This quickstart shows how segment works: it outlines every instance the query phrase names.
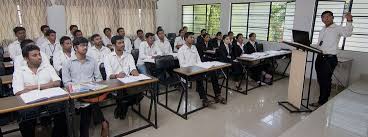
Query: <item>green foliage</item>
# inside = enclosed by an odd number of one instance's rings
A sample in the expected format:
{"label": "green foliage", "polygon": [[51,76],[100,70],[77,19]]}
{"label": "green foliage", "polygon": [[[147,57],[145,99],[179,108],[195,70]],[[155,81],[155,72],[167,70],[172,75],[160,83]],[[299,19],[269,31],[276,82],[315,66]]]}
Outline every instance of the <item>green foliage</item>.
{"label": "green foliage", "polygon": [[286,3],[284,2],[273,2],[272,5],[270,22],[269,31],[269,41],[279,41],[283,40],[283,28],[285,20],[286,8]]}

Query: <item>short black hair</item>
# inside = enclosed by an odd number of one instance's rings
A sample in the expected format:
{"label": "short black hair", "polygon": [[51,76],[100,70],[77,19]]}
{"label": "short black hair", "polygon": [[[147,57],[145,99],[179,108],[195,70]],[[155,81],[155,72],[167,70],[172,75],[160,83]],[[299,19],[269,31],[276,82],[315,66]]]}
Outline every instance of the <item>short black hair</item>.
{"label": "short black hair", "polygon": [[110,31],[111,33],[111,28],[104,28],[103,32],[104,32],[105,35],[106,33],[106,31]]}
{"label": "short black hair", "polygon": [[16,33],[20,31],[25,31],[27,30],[23,27],[15,27],[13,30],[14,33]]}
{"label": "short black hair", "polygon": [[100,35],[98,34],[94,34],[92,35],[90,40],[93,41],[96,37],[100,37]]}
{"label": "short black hair", "polygon": [[42,25],[40,29],[41,29],[42,32],[45,28],[51,28],[47,25]]}
{"label": "short black hair", "polygon": [[142,32],[144,31],[140,29],[135,32],[138,34],[140,32],[144,33]]}
{"label": "short black hair", "polygon": [[207,36],[211,36],[207,33],[205,33],[204,35],[203,33],[203,38],[205,38]]}
{"label": "short black hair", "polygon": [[223,39],[224,41],[226,37],[229,37],[229,35],[223,35],[222,41]]}
{"label": "short black hair", "polygon": [[187,32],[186,34],[185,32],[184,39],[187,39],[190,35],[194,35],[194,33],[192,32]]}
{"label": "short black hair", "polygon": [[30,43],[34,43],[34,41],[30,39],[27,39],[23,40],[20,44],[22,50],[23,48],[24,47]]}
{"label": "short black hair", "polygon": [[125,29],[121,27],[117,29],[117,32],[118,34],[119,30],[123,29],[123,30]]}
{"label": "short black hair", "polygon": [[116,35],[111,38],[111,43],[115,45],[118,39],[119,40],[123,40],[124,42],[124,37],[122,36]]}
{"label": "short black hair", "polygon": [[86,38],[82,37],[78,37],[74,38],[73,42],[72,40],[73,46],[81,45],[79,44],[83,43],[88,43],[89,42]]}
{"label": "short black hair", "polygon": [[164,33],[164,30],[162,29],[158,29],[156,33],[158,35],[159,32],[163,31]]}
{"label": "short black hair", "polygon": [[216,36],[221,36],[222,34],[222,32],[217,32]]}
{"label": "short black hair", "polygon": [[149,32],[145,34],[145,38],[149,38],[150,36],[154,36],[154,34]]}
{"label": "short black hair", "polygon": [[67,40],[71,40],[71,38],[67,36],[64,36],[60,38],[60,44],[65,44],[63,43]]}
{"label": "short black hair", "polygon": [[27,58],[29,54],[29,52],[34,51],[32,50],[36,50],[40,51],[40,48],[37,46],[33,44],[32,45],[28,45],[23,47],[22,50],[22,56],[25,58]]}
{"label": "short black hair", "polygon": [[162,29],[163,29],[162,26],[158,26],[157,29],[157,30]]}
{"label": "short black hair", "polygon": [[47,31],[45,35],[48,36],[50,36],[50,34],[55,33],[55,34],[57,33],[53,30],[51,29]]}
{"label": "short black hair", "polygon": [[69,29],[70,31],[75,27],[79,28],[78,27],[77,25],[70,25]]}
{"label": "short black hair", "polygon": [[74,36],[79,32],[83,33],[82,32],[81,30],[77,30],[73,32],[73,36]]}
{"label": "short black hair", "polygon": [[182,29],[189,28],[187,26],[183,26]]}
{"label": "short black hair", "polygon": [[329,15],[334,16],[332,12],[330,11],[324,11],[321,15],[322,18],[325,14],[331,14]]}
{"label": "short black hair", "polygon": [[234,34],[231,30],[230,32],[229,30],[228,35],[233,34]]}
{"label": "short black hair", "polygon": [[256,34],[254,33],[250,33],[249,36],[249,38],[254,36]]}
{"label": "short black hair", "polygon": [[201,33],[205,31],[206,31],[206,29],[202,29],[201,32]]}
{"label": "short black hair", "polygon": [[182,29],[180,29],[179,32],[179,34],[184,30]]}
{"label": "short black hair", "polygon": [[236,37],[237,40],[240,36],[244,36],[243,35],[242,33],[238,33]]}

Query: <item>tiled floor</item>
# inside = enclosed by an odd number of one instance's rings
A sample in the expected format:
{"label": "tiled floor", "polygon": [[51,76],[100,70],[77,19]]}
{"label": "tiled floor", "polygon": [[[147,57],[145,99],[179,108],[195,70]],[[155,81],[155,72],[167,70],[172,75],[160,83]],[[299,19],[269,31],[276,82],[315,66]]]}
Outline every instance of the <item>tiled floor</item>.
{"label": "tiled floor", "polygon": [[[188,120],[185,120],[162,107],[158,105],[158,120],[159,128],[155,129],[151,127],[129,135],[127,137],[276,137],[280,135],[285,131],[307,116],[309,113],[292,114],[287,111],[278,105],[277,102],[286,100],[287,98],[288,78],[276,82],[271,86],[266,86],[250,91],[248,95],[240,94],[236,92],[230,91],[227,105],[215,104],[209,107],[189,115]],[[117,120],[113,118],[113,114],[114,106],[104,109],[105,116],[110,122],[110,130],[112,136],[117,135],[132,128],[146,123],[138,117],[130,111],[127,120]],[[190,108],[195,108],[201,105],[198,94],[192,90],[189,93],[189,103]],[[176,109],[179,98],[179,92],[172,92],[169,96],[169,106]],[[100,126],[96,126],[91,129],[92,136],[97,137],[100,135]],[[318,95],[316,88],[318,86],[312,86],[314,90],[313,89],[311,95],[314,101]],[[142,111],[148,108],[148,99],[144,99],[142,103]],[[20,136],[18,131],[8,137],[13,137]],[[160,96],[160,100],[163,102],[164,96]]]}

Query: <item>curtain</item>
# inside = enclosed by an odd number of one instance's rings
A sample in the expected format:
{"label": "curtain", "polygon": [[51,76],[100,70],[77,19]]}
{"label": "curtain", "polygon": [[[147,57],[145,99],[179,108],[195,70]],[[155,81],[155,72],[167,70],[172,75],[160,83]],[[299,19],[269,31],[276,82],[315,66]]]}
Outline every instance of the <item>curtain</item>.
{"label": "curtain", "polygon": [[0,11],[0,17],[3,19],[0,19],[0,46],[7,50],[7,45],[12,42],[15,38],[14,34],[12,30],[14,27],[18,26],[17,22],[18,17],[17,10],[17,5],[16,1],[12,0],[0,0],[0,6],[1,4]]}
{"label": "curtain", "polygon": [[142,13],[142,20],[141,25],[142,29],[146,31],[147,32],[151,32],[156,33],[154,32],[156,28],[155,29],[156,23],[156,12],[155,14],[156,8],[156,0],[140,0],[143,1],[141,5]]}
{"label": "curtain", "polygon": [[[66,22],[67,26],[73,25],[77,25],[83,33],[85,37],[96,33],[103,34],[103,29],[106,27],[110,27],[114,35],[116,32],[117,28],[122,27],[124,28],[127,36],[133,36],[136,34],[136,30],[141,29],[148,31],[153,31],[155,26],[155,13],[154,0],[59,0],[55,3],[65,6],[66,12]],[[147,7],[144,11],[150,14],[148,16],[144,15],[149,19],[146,20],[142,15],[141,17],[139,10],[143,7]],[[141,6],[143,5],[152,5],[150,6]],[[144,22],[145,25],[141,24],[141,22]],[[154,4],[145,4],[147,3],[152,3]]]}
{"label": "curtain", "polygon": [[40,26],[48,24],[47,23],[47,13],[46,9],[48,5],[52,5],[51,4],[50,0],[19,0],[20,10],[21,8],[22,26],[26,29],[27,33],[27,38],[29,38],[34,39],[42,35],[42,33],[40,29]]}

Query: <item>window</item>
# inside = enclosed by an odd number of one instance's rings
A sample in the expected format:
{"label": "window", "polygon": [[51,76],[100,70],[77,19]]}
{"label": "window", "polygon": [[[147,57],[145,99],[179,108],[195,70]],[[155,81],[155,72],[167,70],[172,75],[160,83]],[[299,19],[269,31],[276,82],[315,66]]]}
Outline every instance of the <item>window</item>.
{"label": "window", "polygon": [[199,34],[202,29],[206,29],[209,34],[215,34],[219,31],[220,25],[220,24],[221,4],[202,4],[200,5],[184,5],[182,8],[183,13],[182,18],[182,25],[188,27],[188,31],[191,31],[197,34]]}
{"label": "window", "polygon": [[294,14],[295,8],[295,2],[290,1],[288,2],[265,2],[243,3],[233,3],[231,11],[231,24],[230,28],[235,34],[240,33],[246,34],[247,36],[251,33],[257,33],[257,39],[262,40],[275,41],[290,40],[291,35],[291,31],[293,27]]}
{"label": "window", "polygon": [[350,9],[353,16],[353,24],[354,28],[352,36],[347,38],[341,38],[339,44],[339,48],[343,50],[350,50],[355,51],[368,52],[368,45],[367,47],[368,41],[368,9],[366,8],[368,5],[368,1],[364,0],[354,0],[350,3],[352,1],[346,0],[337,0],[333,1],[318,1],[317,5],[317,9],[315,15],[315,19],[313,31],[312,41],[315,45],[318,41],[319,32],[324,25],[321,20],[321,13],[326,10],[331,10],[334,14],[334,21],[337,25],[341,24],[345,26],[346,20],[343,16]]}
{"label": "window", "polygon": [[353,16],[353,23],[354,27],[353,34],[351,37],[346,38],[344,45],[344,49],[347,50],[360,51],[364,52],[368,52],[368,5],[368,1],[366,0],[353,0],[352,6],[351,8],[351,12]]}
{"label": "window", "polygon": [[232,4],[231,17],[231,31],[233,31],[235,35],[239,33],[246,34],[247,34],[248,16],[249,4]]}
{"label": "window", "polygon": [[295,2],[288,2],[286,5],[285,22],[283,26],[284,26],[283,35],[283,40],[288,41],[292,41],[292,32],[294,19],[295,9]]}

